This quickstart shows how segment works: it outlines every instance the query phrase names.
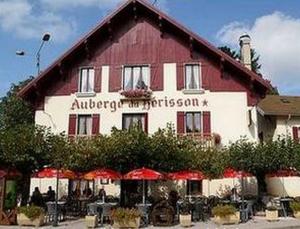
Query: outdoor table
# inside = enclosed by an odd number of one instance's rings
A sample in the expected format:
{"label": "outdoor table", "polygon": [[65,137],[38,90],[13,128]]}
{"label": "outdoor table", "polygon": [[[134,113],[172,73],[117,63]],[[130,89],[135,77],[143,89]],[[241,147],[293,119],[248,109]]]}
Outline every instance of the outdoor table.
{"label": "outdoor table", "polygon": [[142,221],[144,219],[145,226],[148,226],[149,222],[149,209],[151,208],[152,204],[150,203],[140,203],[136,204],[136,206],[141,213],[142,217]]}

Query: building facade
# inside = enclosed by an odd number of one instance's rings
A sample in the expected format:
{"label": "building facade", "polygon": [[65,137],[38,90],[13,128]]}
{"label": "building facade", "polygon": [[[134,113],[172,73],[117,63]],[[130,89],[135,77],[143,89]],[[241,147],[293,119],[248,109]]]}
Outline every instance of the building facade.
{"label": "building facade", "polygon": [[242,58],[242,63],[228,56],[203,39],[191,32],[145,1],[141,0],[129,0],[121,6],[43,72],[20,92],[21,96],[35,105],[35,120],[36,124],[50,127],[54,133],[66,132],[70,136],[83,136],[101,134],[110,134],[112,127],[127,129],[133,125],[138,125],[151,135],[160,128],[165,128],[170,122],[179,135],[189,135],[208,144],[224,144],[238,140],[242,135],[255,142],[259,139],[257,103],[264,98],[271,85],[249,69],[250,48],[248,35],[240,38]]}

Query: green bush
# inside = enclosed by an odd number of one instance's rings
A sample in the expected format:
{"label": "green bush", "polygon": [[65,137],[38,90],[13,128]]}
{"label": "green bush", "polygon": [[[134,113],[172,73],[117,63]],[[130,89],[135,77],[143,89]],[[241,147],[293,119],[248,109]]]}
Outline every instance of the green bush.
{"label": "green bush", "polygon": [[230,205],[219,205],[215,207],[212,210],[213,215],[215,216],[224,217],[235,214],[237,210],[236,209],[234,206]]}
{"label": "green bush", "polygon": [[141,216],[140,212],[136,209],[120,208],[116,208],[118,209],[113,210],[111,216],[112,220],[119,222],[126,223],[130,221],[132,221]]}
{"label": "green bush", "polygon": [[31,220],[35,220],[37,218],[41,215],[44,214],[44,209],[40,207],[36,206],[22,206],[17,209],[18,214],[22,213],[26,216]]}
{"label": "green bush", "polygon": [[294,212],[300,212],[300,202],[299,202],[294,201],[290,203],[290,207],[293,211]]}

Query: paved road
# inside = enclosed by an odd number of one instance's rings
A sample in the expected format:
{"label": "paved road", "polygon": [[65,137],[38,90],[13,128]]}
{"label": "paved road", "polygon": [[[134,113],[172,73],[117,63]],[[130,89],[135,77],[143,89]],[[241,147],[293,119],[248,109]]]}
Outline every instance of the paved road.
{"label": "paved road", "polygon": [[[255,217],[255,219],[248,222],[244,224],[235,225],[219,226],[216,225],[210,221],[206,223],[196,223],[190,228],[213,229],[300,229],[300,220],[292,218],[282,218],[277,222],[268,222],[263,218]],[[60,223],[60,225],[56,228],[63,229],[85,229],[85,223],[83,219],[78,220]],[[177,229],[181,228],[179,225],[171,227],[157,227],[149,226],[148,229]],[[30,229],[31,227],[8,226],[0,226],[0,229],[14,229],[12,228],[18,229],[22,228],[23,229]],[[45,226],[41,229],[46,229],[53,228],[52,226]],[[107,229],[113,228],[109,226],[102,227]]]}

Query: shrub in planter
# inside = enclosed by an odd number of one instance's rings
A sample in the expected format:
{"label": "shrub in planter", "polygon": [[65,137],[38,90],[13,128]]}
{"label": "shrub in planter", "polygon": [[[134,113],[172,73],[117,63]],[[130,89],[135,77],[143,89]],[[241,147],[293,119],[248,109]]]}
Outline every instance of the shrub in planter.
{"label": "shrub in planter", "polygon": [[22,206],[24,207],[19,207],[17,210],[17,221],[18,225],[31,226],[36,226],[36,227],[40,226],[44,224],[44,219],[45,213],[43,208],[36,206]]}
{"label": "shrub in planter", "polygon": [[278,210],[276,206],[268,206],[266,209],[266,219],[269,221],[277,221],[279,220],[278,215]]}
{"label": "shrub in planter", "polygon": [[226,224],[238,224],[240,219],[239,213],[234,206],[230,205],[218,205],[212,209],[212,213],[214,217],[213,220],[215,223],[223,225]]}
{"label": "shrub in planter", "polygon": [[118,208],[114,210],[113,209],[111,217],[114,222],[113,227],[114,228],[139,228],[140,223],[140,219],[141,215],[139,211],[135,209]]}
{"label": "shrub in planter", "polygon": [[290,207],[292,210],[295,218],[296,218],[300,219],[300,202],[294,201],[290,203]]}
{"label": "shrub in planter", "polygon": [[179,215],[180,213],[179,217],[180,225],[184,227],[188,227],[191,226],[192,219],[191,212],[191,204],[187,201],[185,201],[180,205],[179,210]]}

